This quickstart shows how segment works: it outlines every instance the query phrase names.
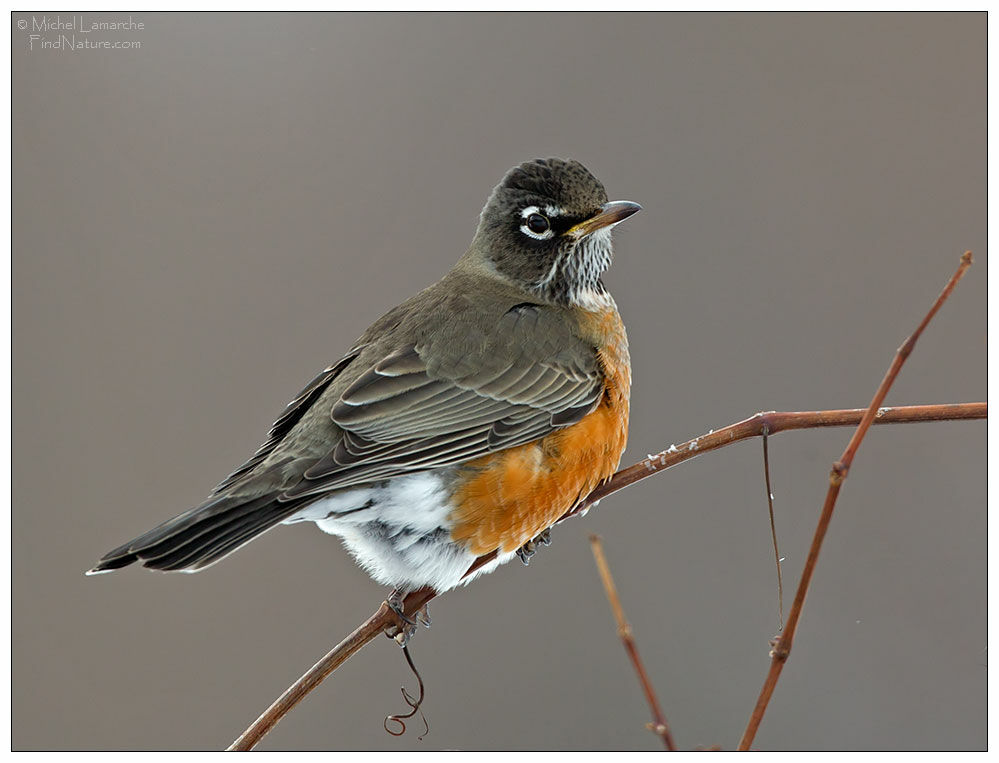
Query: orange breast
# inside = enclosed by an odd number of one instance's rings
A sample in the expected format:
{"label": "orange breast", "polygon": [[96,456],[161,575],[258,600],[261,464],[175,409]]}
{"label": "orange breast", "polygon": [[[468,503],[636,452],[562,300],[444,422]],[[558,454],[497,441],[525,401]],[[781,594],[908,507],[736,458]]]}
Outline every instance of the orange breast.
{"label": "orange breast", "polygon": [[453,491],[452,540],[464,543],[471,552],[480,555],[496,550],[510,553],[542,532],[616,470],[627,441],[631,376],[625,331],[616,309],[600,314],[588,314],[583,329],[595,339],[605,376],[605,390],[598,407],[579,422],[534,442],[483,457],[467,464]]}

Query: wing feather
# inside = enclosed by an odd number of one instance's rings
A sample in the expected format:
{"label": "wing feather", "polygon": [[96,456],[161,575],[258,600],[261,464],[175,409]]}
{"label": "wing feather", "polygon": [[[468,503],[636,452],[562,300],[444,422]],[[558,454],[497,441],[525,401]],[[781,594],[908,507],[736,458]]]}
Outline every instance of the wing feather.
{"label": "wing feather", "polygon": [[478,345],[460,353],[445,334],[434,341],[416,342],[373,360],[332,406],[331,420],[345,432],[336,447],[306,470],[302,480],[279,498],[285,502],[407,473],[459,464],[495,451],[524,444],[580,420],[598,404],[602,390],[602,369],[595,349],[570,332],[565,321],[538,305],[519,305],[504,314],[494,332],[480,332]]}
{"label": "wing feather", "polygon": [[214,489],[213,494],[223,493],[247,476],[270,455],[311,406],[348,365],[355,359],[362,348],[359,346],[354,348],[336,363],[321,372],[287,405],[270,429],[267,439],[247,461],[239,467]]}

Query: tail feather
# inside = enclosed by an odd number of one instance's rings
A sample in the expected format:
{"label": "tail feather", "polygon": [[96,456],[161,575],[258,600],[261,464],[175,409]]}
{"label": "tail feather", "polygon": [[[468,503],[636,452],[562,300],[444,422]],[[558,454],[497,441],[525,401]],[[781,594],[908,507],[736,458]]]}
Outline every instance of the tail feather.
{"label": "tail feather", "polygon": [[184,542],[163,548],[156,556],[155,568],[167,571],[200,570],[214,563],[277,524],[289,514],[288,506],[274,501],[257,508],[250,512],[241,512],[229,521],[214,528],[210,532],[199,534]]}
{"label": "tail feather", "polygon": [[279,503],[275,494],[254,498],[223,496],[214,498],[161,524],[127,543],[105,554],[87,574],[96,574],[122,568],[138,561],[148,568],[169,571],[195,571],[209,566],[277,524],[300,508],[300,502]]}
{"label": "tail feather", "polygon": [[277,515],[266,515],[250,518],[233,528],[222,542],[199,548],[196,552],[180,562],[190,569],[203,569],[224,558],[268,530],[274,527],[288,516],[288,512],[283,510]]}
{"label": "tail feather", "polygon": [[[143,558],[159,558],[182,547],[188,547],[206,535],[205,542],[210,542],[229,527],[233,522],[246,515],[251,514],[272,503],[277,503],[270,497],[265,496],[256,499],[228,500],[226,509],[220,512],[214,503],[188,519],[187,512],[157,527],[129,543],[133,549],[143,548]],[[176,523],[182,516],[186,521]]]}

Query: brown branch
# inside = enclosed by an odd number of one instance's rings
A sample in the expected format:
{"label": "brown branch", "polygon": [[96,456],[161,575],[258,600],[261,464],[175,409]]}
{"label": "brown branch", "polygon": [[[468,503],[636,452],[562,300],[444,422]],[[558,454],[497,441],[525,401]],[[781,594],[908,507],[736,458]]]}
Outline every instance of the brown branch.
{"label": "brown branch", "polygon": [[618,634],[633,665],[652,713],[653,721],[648,727],[661,738],[667,750],[676,751],[676,745],[651,683],[640,657],[632,629],[625,616],[603,549],[601,538],[597,535],[591,533],[590,538],[593,555],[609,602],[618,626]]}
{"label": "brown branch", "polygon": [[769,670],[746,729],[738,746],[739,751],[749,751],[785,663],[788,659],[806,595],[826,532],[830,523],[840,489],[847,476],[857,450],[870,427],[880,412],[880,407],[903,365],[927,325],[949,296],[972,263],[971,251],[962,256],[959,266],[916,329],[898,349],[892,362],[840,459],[834,463],[829,478],[829,488],[784,631],[774,642]]}
{"label": "brown branch", "polygon": [[395,615],[384,601],[377,611],[335,647],[279,697],[267,710],[230,745],[227,751],[247,751],[253,748],[260,740],[278,721],[345,661],[394,621]]}
{"label": "brown branch", "polygon": [[[762,435],[764,428],[772,435],[787,430],[856,425],[863,418],[864,408],[806,412],[760,413],[748,419],[669,448],[661,453],[617,472],[612,478],[592,492],[580,505],[566,514],[564,519],[594,505],[598,501],[628,486],[705,452],[742,440]],[[250,750],[310,691],[352,655],[381,632],[396,624],[395,616],[384,602],[377,611],[281,695],[228,749],[233,752]],[[913,406],[880,409],[873,423],[878,424],[985,419],[987,414],[987,404],[983,402]],[[433,590],[425,588],[409,594],[404,603],[406,612],[417,612],[437,595]],[[477,560],[470,569],[469,574],[496,556],[487,555]]]}

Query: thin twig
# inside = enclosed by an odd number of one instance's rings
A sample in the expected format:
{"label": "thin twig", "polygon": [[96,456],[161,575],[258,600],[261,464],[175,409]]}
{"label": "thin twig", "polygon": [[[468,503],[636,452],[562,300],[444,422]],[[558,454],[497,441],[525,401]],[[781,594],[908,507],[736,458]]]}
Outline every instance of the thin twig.
{"label": "thin twig", "polygon": [[737,749],[745,751],[750,749],[783,667],[789,656],[806,595],[842,483],[846,478],[859,445],[879,413],[880,407],[905,361],[925,328],[949,296],[972,262],[971,252],[965,252],[959,266],[916,329],[898,349],[892,362],[840,459],[834,463],[829,478],[829,488],[784,631],[774,642],[769,670],[746,729]]}
{"label": "thin twig", "polygon": [[762,437],[765,477],[765,482],[767,493],[769,516],[775,560],[777,579],[778,607],[778,631],[783,630],[783,598],[782,567],[777,538],[773,503],[774,499],[771,483],[768,448],[769,430],[764,429]]}
{"label": "thin twig", "polygon": [[661,737],[667,750],[676,751],[676,746],[668,724],[660,706],[652,685],[641,660],[631,626],[625,616],[603,549],[601,537],[592,533],[589,538],[597,567],[608,599],[618,626],[618,634],[632,663],[641,685],[653,717],[653,723],[648,725],[652,731]]}
{"label": "thin twig", "polygon": [[[667,469],[704,452],[760,435],[765,426],[771,435],[787,430],[856,425],[864,414],[863,408],[805,412],[761,413],[743,421],[675,446],[618,472],[608,481],[594,490],[579,506],[567,513],[563,519],[591,506],[601,499],[637,482]],[[384,602],[378,610],[283,693],[228,749],[233,752],[251,750],[298,702],[359,649],[397,621],[394,614]],[[873,423],[880,424],[985,419],[987,414],[987,404],[983,402],[913,406],[882,409]],[[410,594],[405,598],[404,607],[407,613],[417,612],[437,595],[432,589],[424,588]],[[495,555],[487,555],[477,560],[467,575],[492,559]]]}
{"label": "thin twig", "polygon": [[[410,713],[386,715],[383,725],[387,733],[393,736],[402,736],[407,730],[407,725],[405,721],[413,717],[419,712],[425,727],[424,733],[417,738],[422,741],[429,732],[429,724],[422,710],[422,705],[425,698],[425,686],[421,675],[414,663],[408,645],[404,645],[402,649],[407,663],[418,682],[418,696],[413,697],[404,687],[400,687],[405,702],[410,708]],[[390,729],[389,724],[397,724],[397,730]]]}

